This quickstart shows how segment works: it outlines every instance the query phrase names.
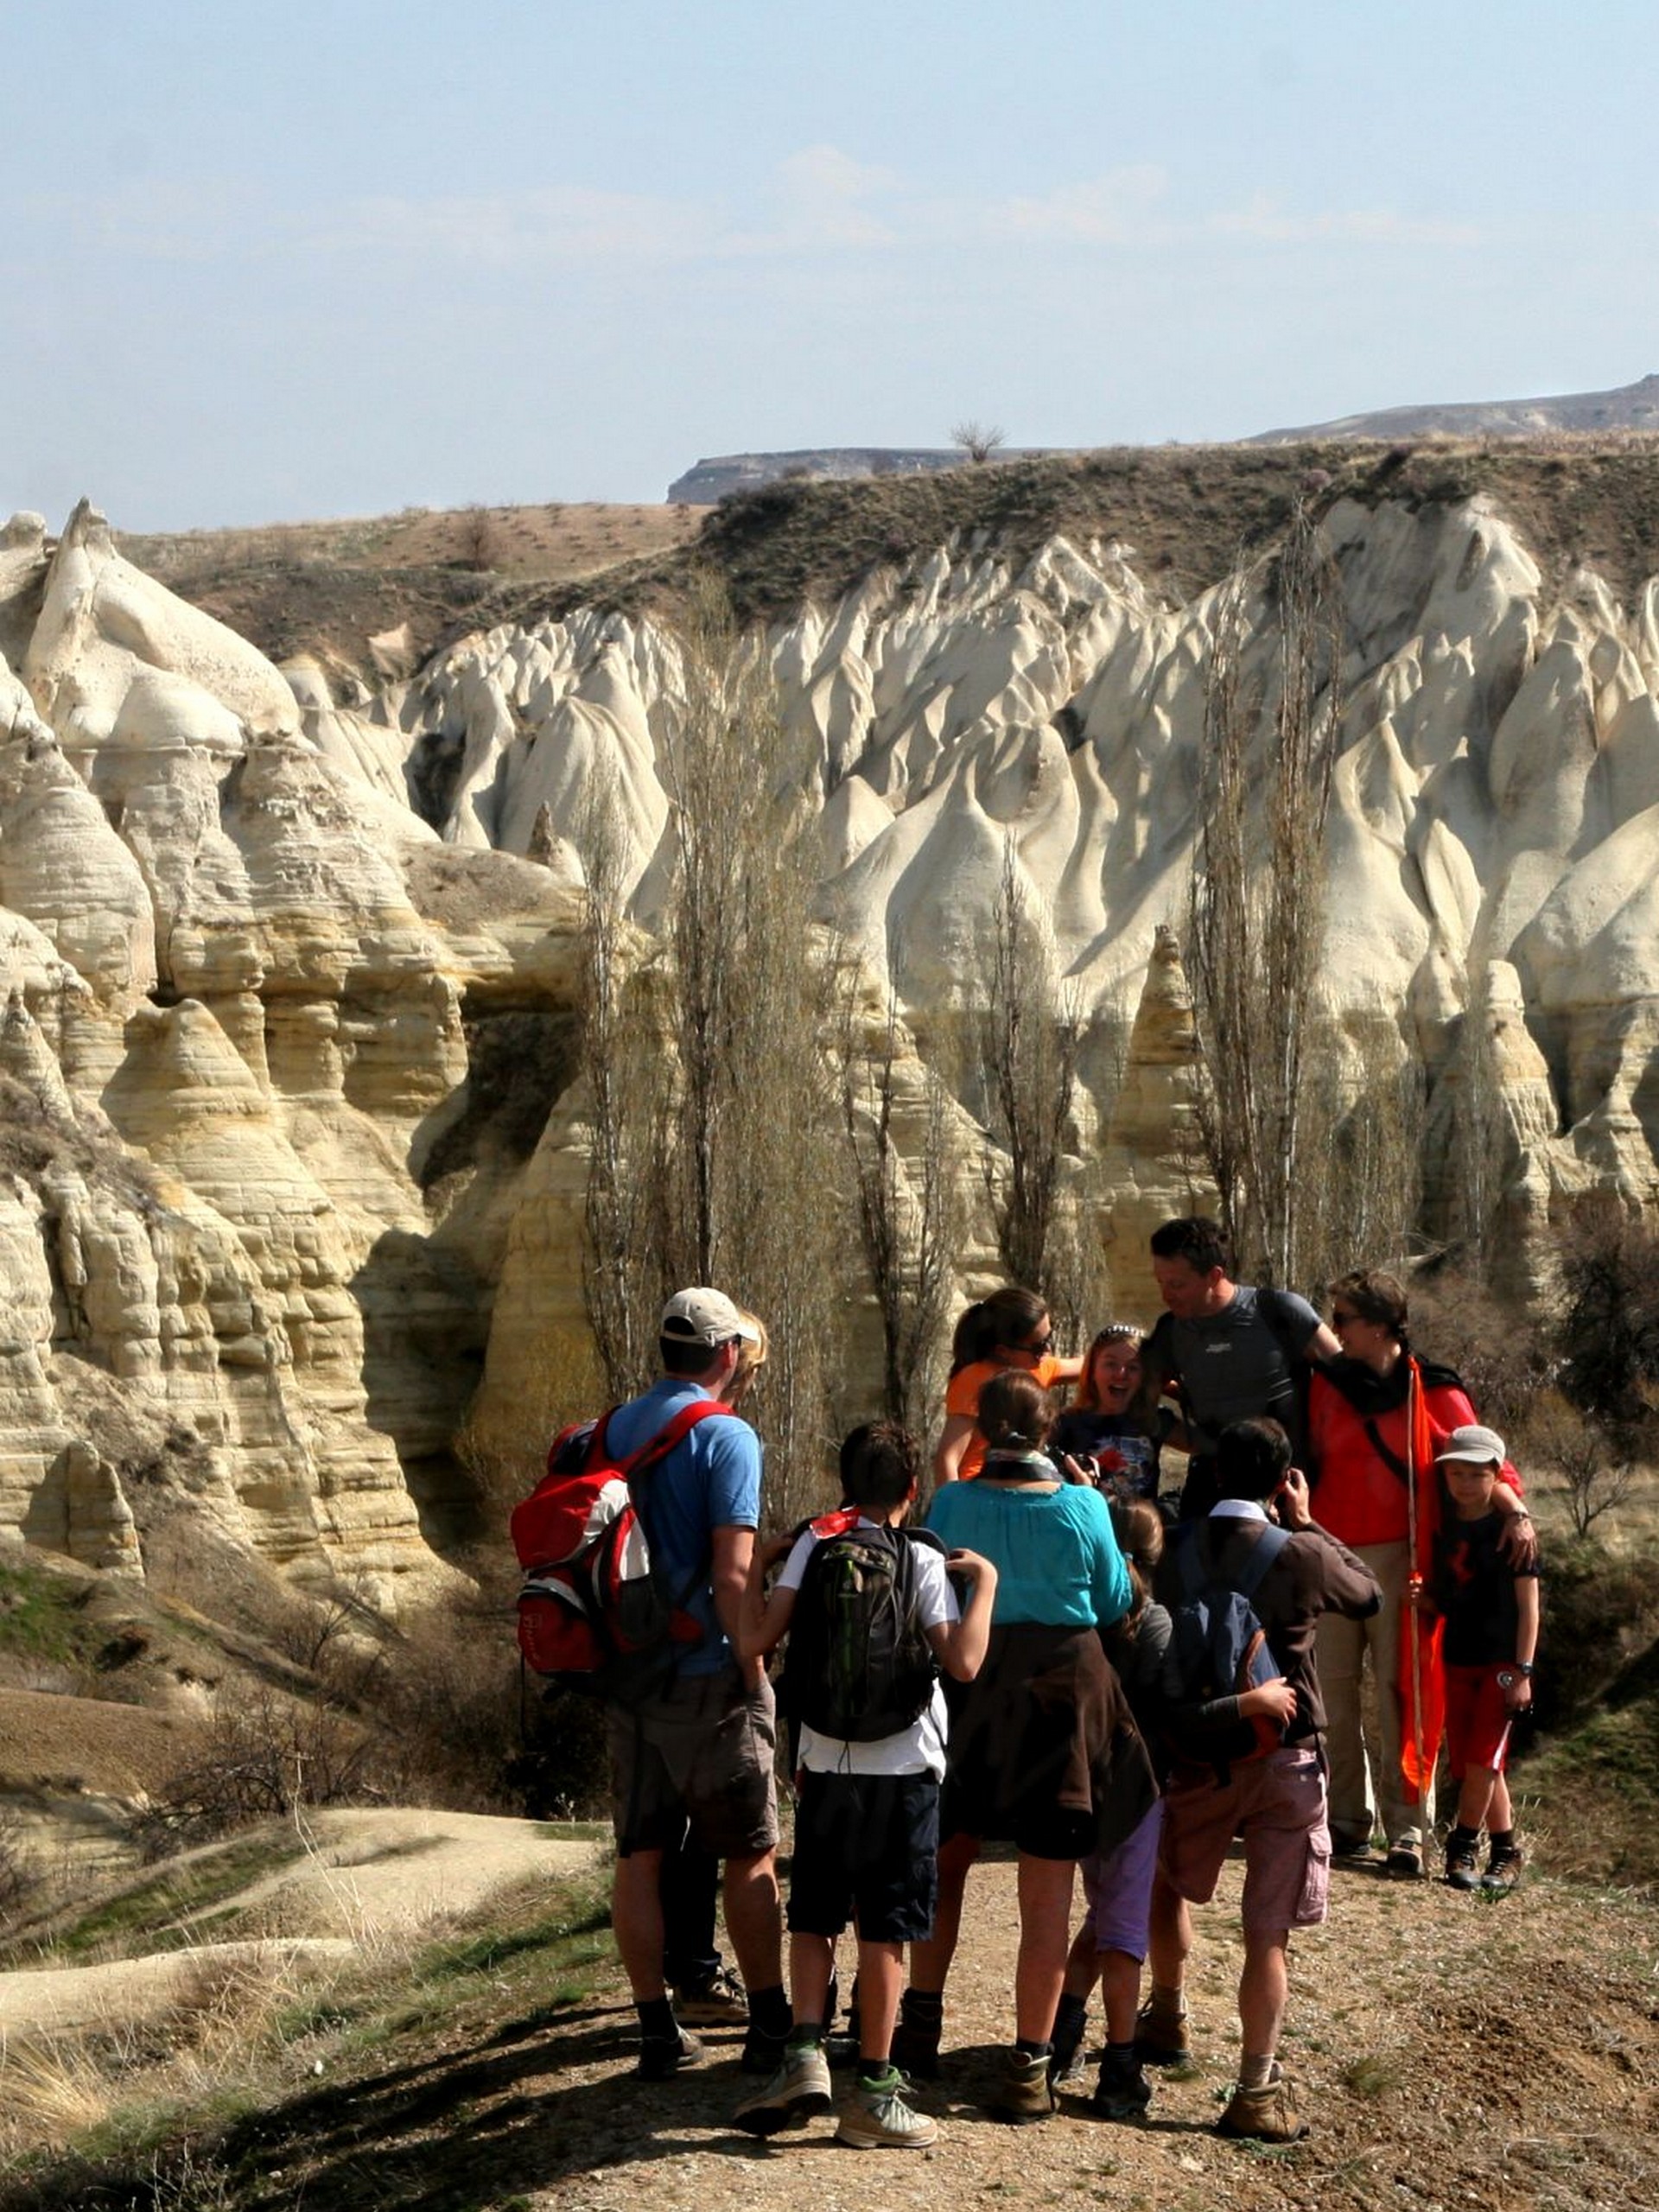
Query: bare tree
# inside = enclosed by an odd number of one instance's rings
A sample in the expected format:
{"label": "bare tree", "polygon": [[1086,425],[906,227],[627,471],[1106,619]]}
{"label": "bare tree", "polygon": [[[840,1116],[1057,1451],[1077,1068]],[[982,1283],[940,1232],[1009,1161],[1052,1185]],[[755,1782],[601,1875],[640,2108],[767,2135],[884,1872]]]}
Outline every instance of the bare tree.
{"label": "bare tree", "polygon": [[[1299,501],[1280,553],[1254,575],[1239,573],[1221,596],[1211,661],[1192,876],[1189,969],[1209,1094],[1204,1135],[1224,1217],[1244,1268],[1271,1282],[1293,1283],[1302,1268],[1302,1200],[1313,1169],[1313,1132],[1306,1112],[1309,1043],[1324,923],[1325,833],[1338,731],[1343,616],[1339,582],[1306,506]],[[1259,594],[1273,658],[1268,681],[1248,682],[1251,600]]]}
{"label": "bare tree", "polygon": [[1084,1021],[1079,1004],[1062,986],[1052,941],[1025,888],[1012,840],[1007,840],[987,944],[987,1007],[978,1023],[979,1069],[991,1131],[1002,1156],[987,1164],[987,1179],[1001,1255],[1012,1280],[1052,1295],[1050,1246],[1065,1173],[1066,1141],[1072,1127]]}
{"label": "bare tree", "polygon": [[1001,427],[981,422],[974,418],[965,418],[952,425],[948,434],[952,444],[964,452],[971,463],[984,463],[1006,443],[1006,435]]}
{"label": "bare tree", "polygon": [[1635,1482],[1636,1463],[1627,1438],[1621,1438],[1594,1417],[1579,1414],[1556,1393],[1548,1392],[1539,1400],[1526,1421],[1526,1440],[1529,1459],[1543,1465],[1553,1465],[1561,1476],[1574,1535],[1583,1540],[1603,1516],[1621,1507],[1630,1498]]}
{"label": "bare tree", "polygon": [[907,1167],[895,1131],[895,1111],[916,1106],[899,1098],[898,1073],[902,1033],[896,998],[890,990],[874,1046],[861,1033],[855,977],[846,970],[840,1060],[842,1106],[860,1241],[883,1336],[882,1407],[888,1416],[919,1431],[931,1425],[930,1370],[944,1343],[952,1294],[952,1262],[960,1240],[961,1210],[950,1156],[947,1092],[936,1073],[918,1063],[924,1121],[919,1154]]}

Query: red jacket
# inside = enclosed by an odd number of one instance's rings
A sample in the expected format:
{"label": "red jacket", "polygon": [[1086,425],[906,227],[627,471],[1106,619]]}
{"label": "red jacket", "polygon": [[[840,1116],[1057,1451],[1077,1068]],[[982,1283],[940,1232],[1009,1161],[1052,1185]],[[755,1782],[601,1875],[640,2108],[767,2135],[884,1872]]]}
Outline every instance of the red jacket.
{"label": "red jacket", "polygon": [[[1376,1449],[1367,1432],[1366,1417],[1316,1364],[1310,1370],[1307,1421],[1313,1509],[1316,1523],[1350,1548],[1406,1541],[1409,1534],[1406,1480]],[[1437,1452],[1455,1427],[1476,1423],[1478,1417],[1464,1389],[1450,1370],[1423,1362],[1424,1403]],[[1397,1406],[1371,1416],[1378,1435],[1403,1467],[1408,1455],[1408,1407],[1403,1398]],[[1519,1494],[1522,1484],[1514,1467],[1506,1461],[1499,1477]]]}

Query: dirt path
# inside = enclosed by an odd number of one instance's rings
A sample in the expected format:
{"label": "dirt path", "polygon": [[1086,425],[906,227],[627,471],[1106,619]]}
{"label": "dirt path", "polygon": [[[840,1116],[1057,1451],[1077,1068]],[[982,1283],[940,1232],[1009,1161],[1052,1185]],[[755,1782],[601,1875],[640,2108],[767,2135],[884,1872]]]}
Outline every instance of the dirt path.
{"label": "dirt path", "polygon": [[[1138,2212],[1408,2208],[1408,2212],[1590,2212],[1659,2206],[1659,1910],[1615,1894],[1586,1897],[1541,1878],[1498,1904],[1353,1872],[1338,1877],[1332,1925],[1296,1944],[1291,2025],[1284,2055],[1315,2132],[1306,2144],[1277,2152],[1224,2143],[1210,2132],[1232,2072],[1238,1870],[1228,1867],[1219,1902],[1203,1916],[1192,1994],[1196,2063],[1181,2078],[1160,2077],[1148,2125],[1096,2122],[1079,2102],[1042,2126],[1014,2130],[983,2120],[975,2106],[1009,2034],[1014,1868],[993,1864],[976,1874],[947,2013],[945,2077],[922,2099],[944,2123],[940,2145],[929,2154],[860,2153],[833,2145],[830,2119],[763,2145],[731,2131],[728,2116],[742,2088],[735,2034],[711,2037],[716,2062],[659,2088],[633,2078],[633,2019],[619,1991],[512,2024],[375,2076],[293,2120],[309,2130],[302,2164],[306,2205],[554,2208],[569,2212],[844,2212],[1001,2203],[1138,2207]],[[290,2140],[284,2186],[301,2182]]]}

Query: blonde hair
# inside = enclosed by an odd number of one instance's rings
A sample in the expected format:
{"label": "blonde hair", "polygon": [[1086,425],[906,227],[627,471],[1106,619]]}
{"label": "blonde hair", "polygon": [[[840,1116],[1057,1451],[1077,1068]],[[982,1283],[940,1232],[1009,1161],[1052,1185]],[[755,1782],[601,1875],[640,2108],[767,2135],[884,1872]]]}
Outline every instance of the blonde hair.
{"label": "blonde hair", "polygon": [[768,1334],[764,1322],[754,1313],[740,1306],[737,1310],[741,1320],[755,1332],[756,1342],[743,1338],[738,1339],[738,1358],[724,1398],[725,1404],[736,1408],[747,1395],[760,1369],[766,1363],[769,1348]]}

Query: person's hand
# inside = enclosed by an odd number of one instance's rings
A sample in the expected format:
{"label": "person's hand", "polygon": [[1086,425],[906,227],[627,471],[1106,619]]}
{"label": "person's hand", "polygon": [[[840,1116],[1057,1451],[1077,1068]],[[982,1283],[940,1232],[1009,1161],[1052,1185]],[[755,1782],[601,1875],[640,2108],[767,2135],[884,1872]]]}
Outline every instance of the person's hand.
{"label": "person's hand", "polygon": [[1300,1468],[1293,1466],[1288,1469],[1275,1495],[1275,1502],[1281,1525],[1293,1530],[1306,1529],[1313,1525],[1309,1490],[1306,1475]]}
{"label": "person's hand", "polygon": [[1414,1612],[1426,1617],[1433,1615],[1437,1611],[1421,1574],[1414,1573],[1408,1576],[1404,1593],[1405,1603]]}
{"label": "person's hand", "polygon": [[1075,1486],[1096,1486],[1098,1479],[1098,1470],[1096,1463],[1085,1455],[1080,1456],[1069,1453],[1061,1453],[1058,1465],[1066,1482]]}
{"label": "person's hand", "polygon": [[1530,1677],[1516,1669],[1509,1669],[1511,1678],[1504,1690],[1506,1708],[1514,1713],[1529,1709],[1532,1702],[1532,1682]]}
{"label": "person's hand", "polygon": [[1538,1556],[1538,1545],[1530,1515],[1524,1504],[1518,1504],[1512,1513],[1503,1516],[1499,1543],[1500,1554],[1509,1565],[1516,1569],[1527,1569],[1535,1566]]}
{"label": "person's hand", "polygon": [[948,1572],[954,1575],[959,1574],[971,1585],[985,1584],[994,1586],[996,1580],[997,1570],[989,1560],[972,1550],[957,1548],[948,1554],[946,1564]]}
{"label": "person's hand", "polygon": [[762,1540],[759,1547],[759,1554],[762,1567],[768,1569],[781,1564],[792,1550],[797,1539],[793,1532],[785,1532]]}
{"label": "person's hand", "polygon": [[1295,1689],[1285,1678],[1280,1677],[1242,1693],[1237,1702],[1241,1718],[1268,1717],[1274,1720],[1282,1732],[1295,1717],[1297,1702]]}

